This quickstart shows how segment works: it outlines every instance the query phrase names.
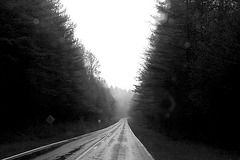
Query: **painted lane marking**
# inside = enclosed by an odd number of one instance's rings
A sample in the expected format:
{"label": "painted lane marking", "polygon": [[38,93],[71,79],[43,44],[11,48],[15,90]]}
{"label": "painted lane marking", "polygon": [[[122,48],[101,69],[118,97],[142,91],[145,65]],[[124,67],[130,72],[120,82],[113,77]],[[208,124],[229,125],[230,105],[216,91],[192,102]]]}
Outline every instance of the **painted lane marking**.
{"label": "painted lane marking", "polygon": [[96,131],[89,133],[79,136],[69,139],[64,140],[57,142],[53,143],[43,146],[37,148],[24,152],[8,157],[7,157],[1,160],[10,160],[25,156],[42,150],[47,149],[56,145],[61,144],[66,142],[75,140],[80,139],[82,138],[91,136],[98,133],[98,132],[102,132],[106,130],[110,130],[117,126],[121,123],[121,120],[118,121],[118,122],[106,128]]}
{"label": "painted lane marking", "polygon": [[[80,155],[80,156],[75,159],[75,160],[79,160],[85,156],[88,152],[96,147],[97,149],[97,145],[101,143],[103,141],[109,137],[114,133],[112,132],[111,132],[106,135],[108,136],[106,136],[92,146],[90,147]],[[116,129],[115,132],[117,131]]]}
{"label": "painted lane marking", "polygon": [[128,124],[127,123],[128,127],[128,128],[130,132],[138,143],[142,146],[144,150],[147,154],[151,160],[155,160],[154,159],[152,156],[147,150],[137,137],[135,136]]}

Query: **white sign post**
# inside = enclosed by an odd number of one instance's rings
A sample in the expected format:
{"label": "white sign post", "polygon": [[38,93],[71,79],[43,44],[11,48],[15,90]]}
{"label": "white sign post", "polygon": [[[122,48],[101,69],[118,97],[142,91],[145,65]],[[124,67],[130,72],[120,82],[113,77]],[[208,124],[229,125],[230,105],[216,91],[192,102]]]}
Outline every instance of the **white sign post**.
{"label": "white sign post", "polygon": [[98,119],[98,126],[100,129],[100,125],[101,121],[102,120]]}

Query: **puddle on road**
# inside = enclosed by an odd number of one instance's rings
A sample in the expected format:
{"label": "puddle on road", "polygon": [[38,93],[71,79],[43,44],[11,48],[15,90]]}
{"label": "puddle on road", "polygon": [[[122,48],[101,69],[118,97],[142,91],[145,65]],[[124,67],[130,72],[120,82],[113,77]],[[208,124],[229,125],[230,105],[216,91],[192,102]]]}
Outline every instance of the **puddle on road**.
{"label": "puddle on road", "polygon": [[66,154],[56,158],[56,160],[64,160],[68,157],[72,155],[74,153],[82,149],[85,145],[86,144],[82,145],[79,147],[71,151]]}

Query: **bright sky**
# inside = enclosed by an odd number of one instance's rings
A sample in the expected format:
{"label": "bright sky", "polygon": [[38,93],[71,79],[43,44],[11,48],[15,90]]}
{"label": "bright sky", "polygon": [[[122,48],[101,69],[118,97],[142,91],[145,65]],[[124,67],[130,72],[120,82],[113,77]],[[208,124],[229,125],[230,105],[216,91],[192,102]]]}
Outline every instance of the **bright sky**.
{"label": "bright sky", "polygon": [[107,82],[109,86],[117,86],[124,89],[134,89],[133,84],[137,84],[136,79],[137,73],[140,67],[139,63],[141,60],[142,54],[149,44],[147,39],[151,33],[150,30],[151,26],[149,22],[153,20],[150,15],[156,15],[155,0],[62,0],[62,2],[66,8],[67,12],[70,16],[72,21],[77,24],[75,36],[80,39],[87,49],[91,51],[98,59],[101,65],[100,72],[101,70],[101,75]]}

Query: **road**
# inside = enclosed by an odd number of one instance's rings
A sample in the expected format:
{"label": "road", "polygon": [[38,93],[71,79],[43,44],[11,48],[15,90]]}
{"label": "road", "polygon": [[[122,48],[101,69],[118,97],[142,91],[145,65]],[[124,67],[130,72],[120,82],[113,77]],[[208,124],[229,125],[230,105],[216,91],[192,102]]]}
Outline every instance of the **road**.
{"label": "road", "polygon": [[113,125],[107,128],[81,136],[78,138],[71,140],[63,145],[56,147],[53,146],[53,149],[50,148],[48,151],[44,151],[43,153],[39,154],[33,153],[37,156],[31,156],[27,159],[42,160],[84,160],[154,160],[150,154],[141,143],[135,136],[131,130],[128,124],[127,119],[121,119],[120,121]]}

